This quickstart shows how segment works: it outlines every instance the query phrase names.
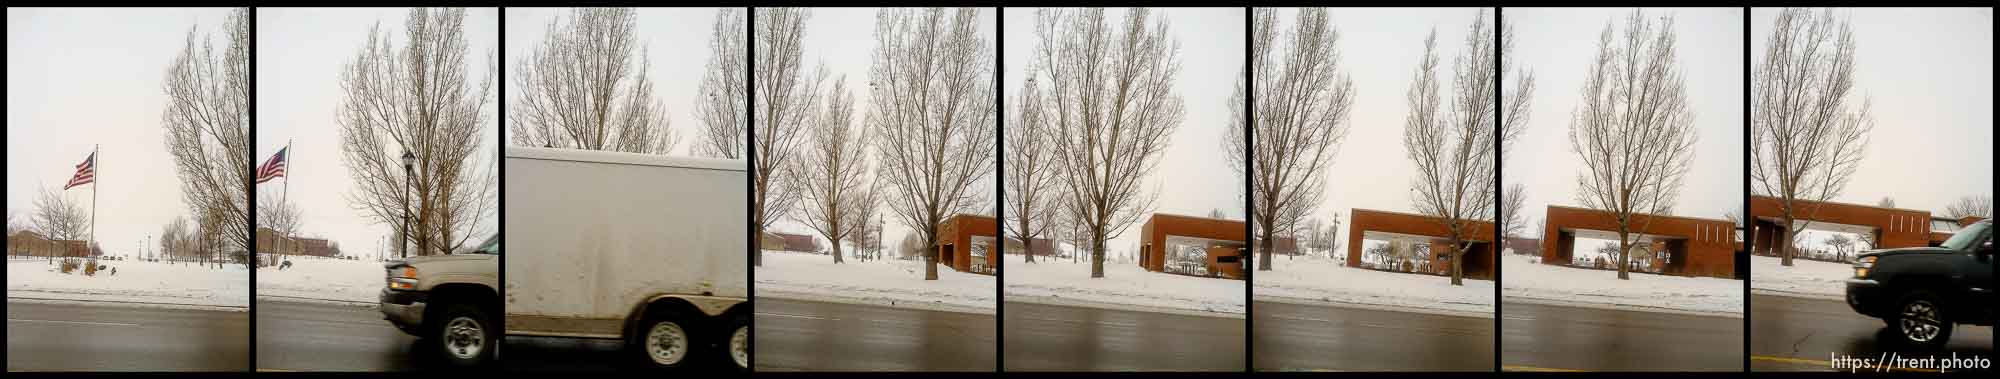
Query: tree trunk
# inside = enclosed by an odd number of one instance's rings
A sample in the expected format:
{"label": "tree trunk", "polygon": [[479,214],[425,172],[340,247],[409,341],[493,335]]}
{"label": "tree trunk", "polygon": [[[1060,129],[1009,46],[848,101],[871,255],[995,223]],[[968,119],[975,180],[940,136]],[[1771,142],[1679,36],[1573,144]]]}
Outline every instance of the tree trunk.
{"label": "tree trunk", "polygon": [[1267,227],[1260,239],[1260,242],[1263,246],[1259,250],[1257,261],[1257,271],[1268,271],[1272,270],[1271,263],[1273,252],[1275,246],[1273,242],[1274,236],[1274,231]]}
{"label": "tree trunk", "polygon": [[1024,249],[1027,255],[1026,260],[1027,263],[1034,263],[1035,250],[1032,242],[1033,238],[1029,238],[1023,243],[1026,244]]}
{"label": "tree trunk", "polygon": [[1103,233],[1097,230],[1093,230],[1091,237],[1092,246],[1091,257],[1091,278],[1100,278],[1104,277],[1103,265],[1104,261],[1105,247]]}
{"label": "tree trunk", "polygon": [[1619,234],[1619,252],[1617,272],[1618,279],[1625,280],[1629,280],[1628,268],[1629,264],[1629,238],[1626,232],[1622,231]]}
{"label": "tree trunk", "polygon": [[924,232],[926,243],[924,248],[925,274],[925,280],[938,280],[937,259],[939,252],[936,248],[937,236],[934,228],[933,230]]}
{"label": "tree trunk", "polygon": [[1780,226],[1778,237],[1774,242],[1777,249],[1777,253],[1781,258],[1781,265],[1788,267],[1793,266],[1793,255],[1791,251],[1790,243],[1792,239],[1792,224],[1795,220],[1788,216],[1784,220],[1784,224]]}
{"label": "tree trunk", "polygon": [[832,244],[832,251],[833,259],[835,264],[840,264],[844,263],[842,256],[842,250],[839,242],[835,240]]}

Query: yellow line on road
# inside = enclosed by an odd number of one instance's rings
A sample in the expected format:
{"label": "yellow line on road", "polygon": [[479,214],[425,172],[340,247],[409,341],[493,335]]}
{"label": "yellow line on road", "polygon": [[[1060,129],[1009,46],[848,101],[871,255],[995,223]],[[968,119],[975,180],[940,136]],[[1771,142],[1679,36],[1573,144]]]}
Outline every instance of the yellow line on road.
{"label": "yellow line on road", "polygon": [[1502,365],[1502,371],[1514,371],[1537,372],[1584,372],[1584,370],[1565,369],[1555,368],[1547,368],[1527,366],[1511,365]]}

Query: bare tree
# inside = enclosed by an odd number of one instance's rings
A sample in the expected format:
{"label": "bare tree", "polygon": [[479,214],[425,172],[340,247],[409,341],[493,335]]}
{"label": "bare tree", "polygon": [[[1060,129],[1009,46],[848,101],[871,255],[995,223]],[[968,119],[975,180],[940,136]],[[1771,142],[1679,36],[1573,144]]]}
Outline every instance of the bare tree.
{"label": "bare tree", "polygon": [[47,238],[55,240],[74,240],[84,238],[90,224],[89,215],[80,204],[67,198],[62,191],[44,187],[34,201],[34,211],[32,218],[33,229]]}
{"label": "bare tree", "polygon": [[[804,71],[802,52],[805,20],[810,17],[810,11],[800,8],[760,8],[756,33],[757,54],[755,102],[755,155],[752,159],[753,169],[752,215],[757,235],[761,235],[774,222],[785,217],[800,197],[800,190],[773,179],[776,173],[785,169],[798,154],[809,125],[813,125],[820,106],[821,87],[829,72],[822,66],[810,73]],[[753,256],[753,264],[761,265],[762,247]]]}
{"label": "bare tree", "polygon": [[274,252],[297,250],[295,246],[281,246],[295,236],[303,229],[303,217],[302,212],[295,203],[281,201],[275,196],[264,196],[260,195],[258,199],[258,206],[256,210],[257,217],[256,221],[259,227],[269,228],[279,237],[280,245],[275,247],[279,250]]}
{"label": "bare tree", "polygon": [[1014,120],[1005,130],[1008,146],[1006,150],[1004,180],[1008,208],[1006,214],[1013,224],[1008,227],[1010,234],[1026,244],[1026,262],[1033,263],[1036,255],[1034,239],[1047,237],[1055,221],[1057,210],[1053,208],[1056,201],[1056,171],[1052,168],[1056,163],[1048,124],[1044,114],[1045,109],[1037,83],[1030,78],[1021,90]]}
{"label": "bare tree", "polygon": [[1826,237],[1824,242],[1829,246],[1833,248],[1836,254],[1836,260],[1845,261],[1846,254],[1851,251],[1850,248],[1854,245],[1855,241],[1843,233],[1832,233]]}
{"label": "bare tree", "polygon": [[[1277,9],[1256,7],[1249,69],[1255,78],[1255,132],[1245,136],[1242,80],[1228,103],[1232,113],[1226,138],[1221,139],[1221,146],[1240,179],[1248,168],[1253,174],[1251,220],[1260,245],[1257,270],[1271,271],[1271,258],[1278,234],[1288,234],[1321,203],[1327,179],[1324,175],[1349,130],[1348,116],[1355,96],[1353,83],[1340,69],[1339,34],[1330,21],[1326,8],[1301,8],[1292,26],[1285,31],[1284,40],[1279,41]],[[1242,144],[1252,136],[1257,148],[1247,156]]]}
{"label": "bare tree", "polygon": [[1142,182],[1156,166],[1170,136],[1184,119],[1184,101],[1173,86],[1179,72],[1178,42],[1171,37],[1166,19],[1153,17],[1150,8],[1128,9],[1120,26],[1107,25],[1105,9],[1037,9],[1036,46],[1032,52],[1030,77],[1042,84],[1042,101],[1053,107],[1047,111],[1059,175],[1059,204],[1085,230],[1091,254],[1091,278],[1102,277],[1106,240],[1116,237],[1151,210],[1158,194],[1141,188]]}
{"label": "bare tree", "polygon": [[1657,19],[1657,24],[1636,9],[1627,17],[1622,35],[1617,35],[1608,21],[1600,33],[1598,53],[1589,67],[1580,94],[1584,99],[1573,113],[1569,134],[1570,144],[1585,169],[1577,175],[1577,200],[1587,207],[1611,214],[1619,240],[1617,278],[1628,280],[1632,249],[1650,226],[1651,216],[1671,214],[1685,173],[1690,169],[1697,137],[1693,128],[1694,115],[1686,96],[1684,80],[1676,61],[1676,36],[1671,15]]}
{"label": "bare tree", "polygon": [[870,182],[865,175],[870,168],[866,159],[867,130],[859,128],[853,123],[853,97],[847,89],[844,76],[833,85],[830,99],[818,122],[808,126],[813,143],[805,146],[801,161],[788,167],[784,180],[803,194],[798,214],[801,221],[831,243],[834,263],[843,263],[843,250],[840,242],[849,239],[868,221],[862,208],[874,205],[865,202]]}
{"label": "bare tree", "polygon": [[23,230],[27,229],[27,227],[19,217],[20,213],[18,210],[12,209],[11,208],[7,210],[7,215],[6,234],[10,237]]}
{"label": "bare tree", "polygon": [[1991,217],[1993,206],[1993,200],[1990,196],[1984,195],[1975,195],[1961,198],[1949,205],[1944,214],[1948,217],[1956,219],[1962,219],[1968,217]]}
{"label": "bare tree", "polygon": [[512,76],[519,90],[507,115],[512,126],[512,143],[522,146],[614,151],[650,154],[668,154],[678,143],[678,135],[673,131],[663,102],[653,97],[653,85],[648,76],[649,61],[646,47],[636,37],[636,11],[631,8],[573,8],[568,17],[549,22],[545,39],[518,64]]}
{"label": "bare tree", "polygon": [[1492,219],[1496,214],[1497,191],[1495,171],[1499,150],[1505,149],[1519,136],[1525,119],[1525,100],[1532,91],[1532,78],[1515,82],[1505,118],[1496,120],[1494,110],[1501,105],[1493,95],[1498,85],[1496,48],[1511,46],[1511,33],[1503,33],[1502,41],[1494,41],[1482,10],[1475,19],[1464,40],[1465,47],[1453,63],[1452,97],[1448,108],[1443,107],[1436,71],[1439,61],[1436,52],[1436,33],[1432,32],[1425,40],[1425,53],[1414,73],[1412,88],[1405,94],[1412,111],[1405,119],[1404,140],[1407,156],[1416,167],[1417,176],[1412,184],[1413,203],[1419,213],[1431,217],[1446,229],[1451,266],[1449,272],[1452,285],[1463,285],[1463,255],[1473,244],[1467,225],[1472,221]]}
{"label": "bare tree", "polygon": [[183,256],[190,247],[190,236],[193,232],[189,223],[185,217],[176,216],[173,220],[163,226],[160,236],[158,237],[160,254],[170,259]]}
{"label": "bare tree", "polygon": [[1864,99],[1857,107],[1852,101],[1855,41],[1849,21],[1836,18],[1830,8],[1816,15],[1807,9],[1784,9],[1778,14],[1766,44],[1764,58],[1752,73],[1752,100],[1750,170],[1753,192],[1776,199],[1779,217],[1781,265],[1791,266],[1793,249],[1787,248],[1793,235],[1807,228],[1820,207],[1813,206],[1838,196],[1862,160],[1874,122],[1869,113],[1869,101]]}
{"label": "bare tree", "polygon": [[705,67],[705,74],[697,89],[696,117],[701,123],[693,150],[695,155],[731,159],[742,159],[746,145],[744,140],[747,129],[747,107],[743,94],[747,89],[744,67],[748,58],[745,41],[746,27],[745,16],[741,9],[724,8],[719,11],[713,24],[709,46],[712,53]]}
{"label": "bare tree", "polygon": [[1499,224],[1503,237],[1510,238],[1519,237],[1525,228],[1522,212],[1525,205],[1525,188],[1523,184],[1515,183],[1506,190],[1502,198],[1500,210]]}
{"label": "bare tree", "polygon": [[[336,121],[341,127],[342,158],[355,185],[347,195],[350,205],[369,219],[399,231],[405,226],[404,214],[409,214],[409,236],[416,255],[446,254],[488,233],[483,222],[496,212],[494,157],[478,153],[489,138],[483,133],[491,121],[486,110],[493,76],[490,58],[485,79],[473,83],[466,59],[468,48],[462,25],[466,11],[461,8],[431,9],[413,9],[407,17],[405,46],[395,47],[378,25],[371,29],[368,42],[341,71],[342,95]],[[414,155],[414,165],[406,175],[401,156]]]}
{"label": "bare tree", "polygon": [[[876,22],[877,45],[871,66],[870,103],[866,123],[878,132],[874,145],[881,160],[880,176],[887,181],[885,200],[903,225],[920,232],[926,247],[937,246],[936,226],[953,213],[973,209],[993,196],[984,195],[971,185],[992,173],[995,131],[994,85],[991,74],[994,68],[992,43],[978,34],[984,16],[980,9],[902,9],[879,10]],[[925,280],[937,280],[936,254],[925,254]]]}
{"label": "bare tree", "polygon": [[181,52],[168,68],[162,87],[169,100],[161,115],[167,150],[172,157],[180,180],[184,201],[195,214],[220,220],[227,247],[242,248],[249,240],[250,205],[248,192],[253,186],[249,109],[249,41],[251,28],[249,8],[238,8],[231,11],[224,28],[229,45],[218,52],[207,36],[190,29]]}
{"label": "bare tree", "polygon": [[1876,206],[1887,208],[1894,208],[1897,206],[1895,200],[1891,197],[1886,196],[1879,200]]}

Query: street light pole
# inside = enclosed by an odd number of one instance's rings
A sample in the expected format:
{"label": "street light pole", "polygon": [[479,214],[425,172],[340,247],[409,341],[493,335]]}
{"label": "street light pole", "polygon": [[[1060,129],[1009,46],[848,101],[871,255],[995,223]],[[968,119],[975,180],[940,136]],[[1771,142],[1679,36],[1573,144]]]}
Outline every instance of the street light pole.
{"label": "street light pole", "polygon": [[410,214],[408,198],[412,180],[411,176],[412,166],[416,157],[406,148],[401,158],[405,175],[405,188],[402,204],[403,216],[402,229],[399,241],[399,255],[405,259],[408,257],[407,252]]}

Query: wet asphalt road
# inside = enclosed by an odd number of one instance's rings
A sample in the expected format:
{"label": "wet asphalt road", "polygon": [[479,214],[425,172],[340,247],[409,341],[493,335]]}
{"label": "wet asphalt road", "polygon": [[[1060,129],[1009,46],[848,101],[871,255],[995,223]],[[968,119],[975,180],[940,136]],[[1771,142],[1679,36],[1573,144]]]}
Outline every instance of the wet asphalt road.
{"label": "wet asphalt road", "polygon": [[1490,371],[1495,370],[1494,339],[1494,319],[1352,308],[1328,305],[1303,305],[1287,303],[1252,302],[1253,336],[1255,369],[1259,371],[1335,370],[1340,371]]}
{"label": "wet asphalt road", "polygon": [[129,306],[37,303],[8,301],[6,305],[7,371],[246,371],[250,363],[250,332],[247,312],[133,307]]}
{"label": "wet asphalt road", "polygon": [[1216,317],[1009,302],[1003,305],[1004,321],[1004,355],[1006,371],[1241,371],[1245,369],[1245,320],[1241,318]]}
{"label": "wet asphalt road", "polygon": [[1742,371],[1744,367],[1743,340],[1743,320],[1739,318],[1544,305],[1503,301],[1500,308],[1502,333],[1500,358],[1505,371],[1579,370],[1584,371]]}
{"label": "wet asphalt road", "polygon": [[1751,370],[1756,371],[1833,371],[1831,361],[1835,354],[1877,360],[1884,353],[1895,353],[1904,358],[1917,358],[1934,356],[1949,358],[1955,353],[1958,357],[1979,356],[1991,361],[1995,359],[1992,326],[1957,325],[1943,351],[1923,352],[1906,348],[1894,343],[1894,331],[1888,329],[1883,321],[1857,313],[1842,301],[1753,294],[1751,300]]}
{"label": "wet asphalt road", "polygon": [[960,371],[991,372],[995,370],[996,323],[993,315],[847,304],[762,298],[756,301],[753,322],[753,366],[756,371]]}
{"label": "wet asphalt road", "polygon": [[257,322],[257,369],[261,371],[405,371],[439,367],[436,359],[425,359],[418,351],[430,351],[419,347],[420,340],[393,327],[372,304],[339,304],[260,300],[256,303],[255,314]]}

